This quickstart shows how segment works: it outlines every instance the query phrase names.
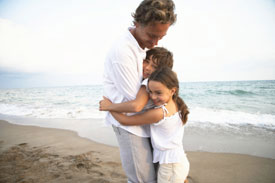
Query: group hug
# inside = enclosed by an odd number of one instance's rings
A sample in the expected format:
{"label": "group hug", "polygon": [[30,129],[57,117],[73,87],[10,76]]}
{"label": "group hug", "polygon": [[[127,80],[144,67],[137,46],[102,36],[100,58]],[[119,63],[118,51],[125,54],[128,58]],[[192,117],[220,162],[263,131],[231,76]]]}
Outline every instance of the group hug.
{"label": "group hug", "polygon": [[184,126],[187,122],[189,113],[188,108],[184,101],[179,95],[179,82],[176,73],[172,70],[174,61],[172,52],[166,48],[158,46],[158,41],[162,39],[166,34],[169,28],[176,22],[175,5],[172,0],[143,0],[132,15],[133,19],[133,25],[126,30],[114,43],[107,54],[104,66],[104,91],[103,98],[99,103],[99,110],[104,111],[108,111],[105,120],[106,124],[112,126],[118,142],[122,166],[126,174],[128,183],[183,183],[187,181],[190,165],[183,147]]}

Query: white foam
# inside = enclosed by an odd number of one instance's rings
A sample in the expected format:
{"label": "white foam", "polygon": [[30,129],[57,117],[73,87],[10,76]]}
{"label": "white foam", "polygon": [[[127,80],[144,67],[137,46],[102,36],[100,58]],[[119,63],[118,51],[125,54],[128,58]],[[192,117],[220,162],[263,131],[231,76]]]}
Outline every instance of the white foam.
{"label": "white foam", "polygon": [[103,119],[105,116],[105,112],[102,112],[95,108],[87,107],[81,107],[73,106],[69,107],[55,106],[43,106],[45,107],[39,106],[21,105],[9,104],[0,104],[0,112],[1,114],[18,116],[29,117],[33,117],[45,119],[45,118],[56,119],[54,118],[61,119],[59,118],[68,119],[90,119],[88,118],[97,119]]}
{"label": "white foam", "polygon": [[[223,126],[230,125],[251,125],[273,129],[275,129],[275,116],[270,114],[254,114],[236,111],[223,110],[219,110],[204,108],[196,107],[190,109],[189,120],[190,121],[194,122],[198,122],[207,124],[225,125]],[[195,123],[192,124],[195,125]]]}

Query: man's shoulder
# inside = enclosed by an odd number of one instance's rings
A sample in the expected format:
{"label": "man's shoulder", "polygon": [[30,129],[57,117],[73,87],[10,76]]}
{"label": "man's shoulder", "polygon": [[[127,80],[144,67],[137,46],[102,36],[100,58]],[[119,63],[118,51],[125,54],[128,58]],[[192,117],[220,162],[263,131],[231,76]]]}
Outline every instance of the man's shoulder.
{"label": "man's shoulder", "polygon": [[112,60],[115,61],[121,61],[123,64],[123,59],[128,60],[127,64],[128,62],[129,64],[129,60],[132,60],[139,59],[145,55],[139,48],[137,44],[126,34],[125,36],[125,33],[123,37],[122,35],[117,41],[116,40],[109,51],[107,55],[107,58]]}
{"label": "man's shoulder", "polygon": [[132,37],[131,36],[129,31],[127,32],[126,32],[117,39],[112,46],[111,49],[117,52],[121,52],[124,53],[128,51],[136,51],[138,50],[138,46],[136,40]]}

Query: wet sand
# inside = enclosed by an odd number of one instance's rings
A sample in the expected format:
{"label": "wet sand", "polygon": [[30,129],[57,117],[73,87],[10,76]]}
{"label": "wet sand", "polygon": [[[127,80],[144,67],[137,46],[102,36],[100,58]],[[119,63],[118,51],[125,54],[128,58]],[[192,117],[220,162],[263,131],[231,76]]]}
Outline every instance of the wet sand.
{"label": "wet sand", "polygon": [[[121,166],[118,148],[98,143],[92,141],[78,136],[76,132],[65,130],[27,126],[16,125],[0,120],[0,183],[25,182],[33,182],[37,183],[41,182],[69,182],[73,183],[77,182],[84,183],[106,183],[110,182],[117,183],[126,182],[126,178]],[[191,165],[190,173],[188,178],[190,183],[257,183],[275,183],[275,159],[263,158],[247,155],[224,153],[194,152],[186,152]]]}

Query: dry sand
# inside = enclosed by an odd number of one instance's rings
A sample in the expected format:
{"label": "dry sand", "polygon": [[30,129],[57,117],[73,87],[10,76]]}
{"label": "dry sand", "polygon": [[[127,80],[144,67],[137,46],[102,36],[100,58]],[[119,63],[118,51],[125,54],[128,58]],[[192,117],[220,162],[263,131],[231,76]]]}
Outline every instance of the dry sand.
{"label": "dry sand", "polygon": [[[74,183],[78,182],[81,183],[109,183],[107,182],[119,183],[126,182],[126,178],[120,163],[119,152],[119,148],[100,144],[78,136],[75,132],[64,130],[26,126],[14,125],[0,120],[0,183],[11,183],[15,182],[26,183],[52,182],[61,183],[65,182]],[[275,159],[261,158],[247,155],[220,153],[196,152],[187,152],[191,167],[190,174],[188,179],[190,183],[275,183]]]}

